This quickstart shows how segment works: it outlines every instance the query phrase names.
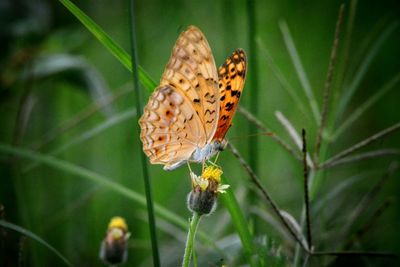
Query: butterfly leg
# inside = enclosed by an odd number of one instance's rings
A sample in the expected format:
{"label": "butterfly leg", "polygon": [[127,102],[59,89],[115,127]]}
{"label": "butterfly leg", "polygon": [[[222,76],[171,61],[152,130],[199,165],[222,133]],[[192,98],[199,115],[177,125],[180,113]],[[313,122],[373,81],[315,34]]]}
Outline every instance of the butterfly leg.
{"label": "butterfly leg", "polygon": [[217,152],[217,154],[213,163],[213,164],[217,164],[216,163],[219,157],[220,153],[220,152],[221,151]]}
{"label": "butterfly leg", "polygon": [[193,173],[192,169],[191,169],[189,161],[187,161],[187,165],[190,173]]}
{"label": "butterfly leg", "polygon": [[205,160],[203,160],[202,165],[202,172],[203,174],[206,167],[206,163]]}
{"label": "butterfly leg", "polygon": [[214,162],[209,160],[208,159],[208,163],[213,166],[219,168],[221,168],[218,164],[217,165],[215,160]]}

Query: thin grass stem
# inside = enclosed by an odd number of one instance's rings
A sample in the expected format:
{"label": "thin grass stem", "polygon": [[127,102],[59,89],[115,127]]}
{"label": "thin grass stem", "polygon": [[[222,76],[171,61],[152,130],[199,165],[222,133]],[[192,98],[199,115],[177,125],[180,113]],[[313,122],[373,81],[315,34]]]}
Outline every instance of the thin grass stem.
{"label": "thin grass stem", "polygon": [[303,154],[303,164],[304,184],[304,191],[305,211],[306,218],[307,232],[307,238],[308,248],[311,252],[313,248],[312,243],[311,222],[310,215],[310,211],[309,202],[310,204],[309,195],[309,189],[308,174],[307,153],[306,133],[305,129],[302,129],[302,133],[303,149],[302,148]]}
{"label": "thin grass stem", "polygon": [[347,249],[351,247],[353,243],[357,240],[359,240],[371,229],[374,224],[381,216],[388,207],[393,203],[393,199],[389,198],[384,201],[366,222],[355,234],[352,238],[348,240],[344,246],[344,249]]}
{"label": "thin grass stem", "polygon": [[329,163],[320,167],[321,168],[326,169],[334,167],[345,164],[353,163],[354,162],[378,157],[394,155],[400,155],[400,150],[398,149],[379,149],[381,150],[376,150],[358,154],[353,156],[345,157]]}
{"label": "thin grass stem", "polygon": [[341,134],[350,126],[362,115],[374,104],[380,99],[389,91],[397,85],[400,81],[400,73],[396,75],[386,83],[380,88],[370,97],[347,117],[345,121],[340,125],[331,138],[335,139]]}
{"label": "thin grass stem", "polygon": [[270,130],[270,129],[263,125],[263,123],[254,116],[248,111],[244,108],[239,106],[238,108],[238,112],[245,118],[250,122],[252,123],[263,132],[270,136],[274,141],[280,145],[287,151],[296,159],[300,161],[301,161],[301,158],[290,145],[289,145],[275,133]]}
{"label": "thin grass stem", "polygon": [[[367,53],[366,57],[360,64],[358,69],[354,75],[352,82],[347,86],[346,86],[340,101],[337,108],[337,113],[336,119],[341,119],[342,115],[348,104],[358,88],[367,71],[373,60],[379,51],[382,46],[388,38],[395,30],[399,26],[399,22],[395,21],[382,32],[378,37],[375,42]],[[333,136],[337,137],[338,135],[334,132]]]}
{"label": "thin grass stem", "polygon": [[[124,122],[135,117],[137,113],[136,108],[132,108],[117,114],[109,118],[101,123],[90,129],[82,133],[66,142],[62,145],[46,153],[46,154],[54,156],[58,155],[70,148],[77,145],[81,144],[102,133],[106,130],[114,126]],[[40,166],[40,162],[34,162],[21,169],[23,174],[24,173],[31,171],[37,167]]]}
{"label": "thin grass stem", "polygon": [[[396,162],[389,166],[388,170],[384,174],[378,181],[370,190],[360,201],[356,207],[352,211],[349,215],[345,223],[341,228],[342,235],[343,237],[348,236],[348,232],[349,230],[355,222],[356,218],[360,218],[360,216],[370,208],[373,200],[377,195],[382,188],[385,183],[388,179],[398,167]],[[350,246],[343,247],[346,249],[350,248]]]}
{"label": "thin grass stem", "polygon": [[[48,155],[44,155],[30,150],[14,147],[7,144],[0,143],[0,153],[34,161],[37,161],[47,165],[59,171],[71,174],[72,177],[75,176],[88,180],[106,188],[131,200],[144,207],[146,206],[146,199],[143,195],[132,190],[118,183],[113,182],[113,178],[103,176],[85,168],[53,157]],[[187,221],[177,214],[170,211],[161,205],[155,203],[154,207],[157,215],[178,226],[182,229],[187,229]],[[199,231],[198,235],[204,242],[214,247],[215,245],[210,237],[206,234]]]}
{"label": "thin grass stem", "polygon": [[182,265],[182,267],[188,267],[190,263],[191,258],[194,245],[196,232],[200,221],[201,217],[197,212],[193,212],[192,218],[191,218],[189,226],[189,229],[186,242],[184,255]]}
{"label": "thin grass stem", "polygon": [[0,219],[0,226],[21,233],[22,235],[27,236],[41,244],[47,248],[65,263],[65,265],[69,266],[73,266],[61,253],[47,242],[37,235],[30,231],[12,223],[4,221],[3,219]]}
{"label": "thin grass stem", "polygon": [[301,245],[304,250],[308,252],[308,249],[297,235],[281,213],[279,208],[278,207],[272,199],[267,191],[263,186],[260,181],[258,177],[254,172],[249,165],[240,154],[238,150],[230,143],[228,141],[228,148],[237,159],[244,168],[249,175],[250,179],[261,192],[264,197],[267,201],[267,203],[271,206],[273,211],[277,215],[281,222],[291,235],[293,238],[295,240]]}
{"label": "thin grass stem", "polygon": [[339,83],[337,89],[341,89],[344,83],[347,76],[346,76],[348,72],[350,50],[353,30],[354,26],[355,16],[356,18],[357,4],[358,0],[352,0],[350,1],[349,10],[349,14],[347,22],[346,27],[343,44],[343,57],[342,66],[341,70],[338,75],[338,79]]}
{"label": "thin grass stem", "polygon": [[292,37],[288,26],[285,20],[279,21],[279,25],[285,44],[290,56],[301,84],[303,90],[309,101],[310,106],[315,120],[317,124],[320,119],[320,114],[316,100],[312,90],[311,85],[308,79],[308,77],[302,64],[297,50]]}
{"label": "thin grass stem", "polygon": [[[69,0],[59,0],[90,32],[99,40],[99,41],[117,60],[121,62],[123,66],[127,68],[132,73],[132,60],[128,53],[117,44],[112,39],[103,29],[92,20],[81,10],[73,3]],[[140,81],[147,90],[151,92],[155,88],[157,84],[152,80],[149,74],[147,74],[145,70],[139,66],[138,69]]]}
{"label": "thin grass stem", "polygon": [[394,132],[400,129],[400,122],[397,123],[373,135],[343,151],[339,153],[327,160],[325,162],[318,166],[318,168],[324,168],[328,166],[337,160],[342,158],[360,149],[365,146],[370,144],[380,139],[385,136]]}
{"label": "thin grass stem", "polygon": [[[302,143],[301,138],[290,121],[279,111],[276,111],[275,114],[278,120],[282,125],[288,133],[291,138],[300,151],[302,150]],[[306,156],[307,162],[311,169],[314,169],[314,164],[311,158],[307,152],[307,158]]]}
{"label": "thin grass stem", "polygon": [[394,258],[398,258],[399,256],[398,254],[390,252],[370,251],[321,251],[317,252],[314,252],[310,255],[319,257],[322,256],[338,256],[357,257],[373,257]]}
{"label": "thin grass stem", "polygon": [[334,73],[336,65],[337,56],[337,52],[339,44],[339,40],[344,13],[344,3],[340,7],[338,18],[336,24],[335,34],[334,37],[327,74],[324,86],[324,92],[323,101],[322,112],[316,139],[314,150],[314,160],[316,164],[318,164],[320,148],[324,129],[328,115],[329,105],[331,93],[332,83]]}
{"label": "thin grass stem", "polygon": [[[149,228],[151,240],[153,260],[153,265],[156,267],[160,267],[160,260],[159,255],[156,228],[156,224],[155,219],[150,178],[147,163],[147,159],[142,150],[140,145],[138,145],[139,152],[141,156],[141,161],[143,178],[144,180],[147,210],[149,223]],[[134,88],[136,104],[137,111],[137,115],[142,115],[142,102],[141,91],[139,85],[139,69],[136,39],[135,7],[135,0],[129,0],[129,12],[131,51],[131,60],[133,84]]]}
{"label": "thin grass stem", "polygon": [[58,137],[82,123],[106,106],[112,103],[123,96],[133,91],[132,86],[124,85],[111,94],[102,99],[95,102],[89,105],[84,109],[62,123],[56,127],[48,131],[37,141],[28,146],[34,149],[38,150],[42,148],[46,145],[53,141]]}
{"label": "thin grass stem", "polygon": [[[248,262],[251,267],[259,265],[254,256],[255,254],[254,248],[253,241],[246,218],[232,190],[228,190],[224,193],[219,196],[222,203],[228,211],[231,218],[232,223],[235,228],[238,235],[241,241],[244,253]],[[228,181],[225,176],[222,176],[222,184],[228,184]]]}
{"label": "thin grass stem", "polygon": [[[256,46],[256,36],[257,32],[256,15],[256,8],[254,0],[247,0],[247,16],[248,24],[249,60],[248,58],[250,71],[248,76],[248,88],[252,90],[250,97],[250,112],[256,116],[258,115],[259,106],[259,93],[258,64]],[[255,137],[249,138],[248,148],[249,146],[249,163],[252,169],[258,174],[258,163],[259,159],[258,146],[258,136],[253,136]],[[255,131],[255,126],[250,123],[249,128],[249,132],[251,133]]]}
{"label": "thin grass stem", "polygon": [[271,69],[273,74],[274,74],[280,83],[283,89],[287,90],[286,91],[292,99],[294,103],[298,106],[301,111],[303,115],[309,117],[309,113],[304,105],[304,101],[302,101],[296,92],[297,92],[290,84],[288,80],[275,62],[273,58],[266,47],[265,46],[261,39],[262,38],[257,38],[257,43],[263,54],[265,55],[266,61]]}

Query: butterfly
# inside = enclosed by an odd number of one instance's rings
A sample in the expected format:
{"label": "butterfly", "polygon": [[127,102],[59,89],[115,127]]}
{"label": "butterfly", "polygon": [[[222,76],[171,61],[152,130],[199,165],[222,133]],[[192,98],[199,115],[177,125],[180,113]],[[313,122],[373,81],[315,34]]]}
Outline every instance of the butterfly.
{"label": "butterfly", "polygon": [[194,162],[203,163],[223,149],[225,142],[224,138],[230,126],[240,98],[245,82],[247,62],[245,52],[241,49],[235,50],[222,66],[217,70],[211,49],[203,33],[196,26],[189,26],[186,31],[182,32],[177,40],[159,85],[151,95],[139,123],[141,130],[140,138],[143,144],[143,150],[153,164],[164,164],[164,170],[173,170],[188,162]]}

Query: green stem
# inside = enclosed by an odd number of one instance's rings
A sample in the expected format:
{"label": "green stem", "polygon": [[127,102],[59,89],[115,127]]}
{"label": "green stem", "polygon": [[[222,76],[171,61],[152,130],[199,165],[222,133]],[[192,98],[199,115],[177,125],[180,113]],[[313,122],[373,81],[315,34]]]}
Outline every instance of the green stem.
{"label": "green stem", "polygon": [[[158,246],[156,230],[156,225],[154,211],[154,204],[152,198],[152,194],[151,185],[147,163],[147,159],[143,152],[140,145],[138,147],[140,151],[139,152],[141,156],[142,168],[145,190],[148,217],[153,259],[153,265],[156,267],[160,267],[160,262]],[[128,0],[130,5],[129,13],[130,25],[131,51],[132,76],[133,80],[133,84],[135,93],[136,105],[137,110],[136,114],[139,116],[142,112],[142,102],[141,93],[139,85],[139,68],[137,51],[136,38],[135,10],[135,0]]]}
{"label": "green stem", "polygon": [[[247,3],[248,36],[249,48],[248,58],[249,66],[248,85],[247,87],[252,90],[249,94],[250,98],[249,109],[252,115],[258,117],[260,99],[258,91],[259,91],[258,68],[257,62],[256,39],[257,30],[256,17],[256,8],[254,0],[248,0]],[[248,145],[249,149],[249,164],[256,174],[258,174],[258,163],[259,159],[258,154],[259,149],[258,142],[258,136],[256,135],[248,139],[249,141]],[[257,130],[256,126],[251,123],[249,125],[249,134],[254,134]],[[255,202],[254,197],[252,197],[253,204]]]}
{"label": "green stem", "polygon": [[182,267],[187,267],[189,266],[192,253],[194,245],[194,240],[198,225],[199,225],[200,220],[201,216],[197,212],[193,212],[193,215],[190,221],[189,229],[186,243],[185,248],[184,256],[183,260]]}

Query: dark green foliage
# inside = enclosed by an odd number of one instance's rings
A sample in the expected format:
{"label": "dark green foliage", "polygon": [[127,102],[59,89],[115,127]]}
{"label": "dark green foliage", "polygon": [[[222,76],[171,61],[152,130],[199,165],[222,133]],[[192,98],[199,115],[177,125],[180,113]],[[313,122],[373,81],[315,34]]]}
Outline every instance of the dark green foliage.
{"label": "dark green foliage", "polygon": [[[189,25],[197,25],[207,37],[218,66],[234,48],[252,49],[257,62],[250,64],[249,76],[258,77],[258,83],[247,83],[240,106],[247,109],[237,114],[227,138],[256,169],[258,177],[301,242],[306,240],[301,130],[306,129],[309,170],[310,221],[314,252],[360,251],[400,253],[399,206],[396,198],[400,190],[398,165],[400,144],[398,103],[400,98],[399,4],[395,1],[346,1],[325,126],[321,133],[321,144],[318,157],[313,156],[322,110],[325,84],[340,5],[340,1],[253,1],[255,15],[249,21],[246,1],[137,1],[136,20],[137,53],[140,59],[139,76],[145,101],[163,72],[178,34]],[[116,215],[125,217],[132,235],[129,241],[129,256],[126,266],[150,266],[152,261],[141,163],[136,106],[132,87],[129,32],[128,1],[73,1],[83,12],[81,22],[75,18],[77,11],[69,1],[38,1],[5,1],[0,7],[0,187],[0,266],[62,266],[64,257],[74,266],[101,266],[98,251],[109,219]],[[293,238],[237,159],[227,149],[219,157],[218,164],[223,168],[225,182],[231,185],[227,194],[220,197],[220,204],[212,215],[203,218],[197,232],[195,250],[198,266],[237,266],[251,263],[255,266],[323,266],[328,265],[395,266],[397,262],[389,257],[308,255]],[[149,165],[156,217],[161,266],[177,266],[181,263],[190,212],[186,208],[186,196],[191,189],[190,178],[186,167],[167,173],[159,166]],[[248,134],[246,110],[257,112],[254,116],[261,123]],[[248,145],[257,134],[256,153]],[[255,23],[256,31],[251,33],[248,21]],[[250,33],[256,43],[248,43]],[[341,158],[334,158],[350,148]],[[90,19],[100,26],[94,27]],[[359,147],[352,145],[368,143]]]}

